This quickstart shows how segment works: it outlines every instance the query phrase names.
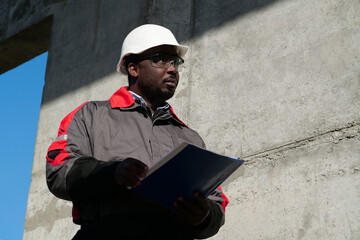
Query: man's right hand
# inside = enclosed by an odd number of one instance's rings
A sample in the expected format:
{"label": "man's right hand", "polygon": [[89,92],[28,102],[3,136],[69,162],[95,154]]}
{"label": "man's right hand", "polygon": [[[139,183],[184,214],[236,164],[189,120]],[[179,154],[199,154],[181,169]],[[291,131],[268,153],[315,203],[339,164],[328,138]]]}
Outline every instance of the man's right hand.
{"label": "man's right hand", "polygon": [[143,179],[146,175],[148,171],[148,166],[140,161],[132,158],[128,158],[120,162],[115,171],[115,179],[118,185],[124,185],[128,187],[135,187],[141,184],[141,179]]}

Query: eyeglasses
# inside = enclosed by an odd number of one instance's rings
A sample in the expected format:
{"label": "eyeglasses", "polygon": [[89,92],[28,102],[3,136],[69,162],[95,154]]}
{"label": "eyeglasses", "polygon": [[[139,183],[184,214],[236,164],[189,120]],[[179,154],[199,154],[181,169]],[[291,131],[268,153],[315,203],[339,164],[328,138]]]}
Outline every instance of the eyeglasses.
{"label": "eyeglasses", "polygon": [[140,61],[148,59],[151,60],[151,65],[156,68],[160,68],[167,69],[172,65],[174,65],[177,70],[180,65],[184,63],[184,60],[178,56],[169,54],[157,53],[158,54],[154,54],[147,57],[142,58],[137,61],[141,62]]}

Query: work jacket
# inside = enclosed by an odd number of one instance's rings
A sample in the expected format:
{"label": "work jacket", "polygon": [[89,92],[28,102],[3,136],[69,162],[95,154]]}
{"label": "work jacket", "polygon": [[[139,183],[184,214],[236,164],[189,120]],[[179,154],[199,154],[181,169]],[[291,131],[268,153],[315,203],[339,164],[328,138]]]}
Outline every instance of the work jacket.
{"label": "work jacket", "polygon": [[48,149],[46,171],[47,183],[50,190],[55,196],[73,202],[73,221],[78,224],[85,225],[112,219],[120,226],[125,226],[124,231],[131,228],[131,224],[146,227],[147,231],[155,231],[154,228],[165,226],[172,228],[174,232],[188,232],[193,238],[204,238],[215,234],[224,222],[224,211],[228,200],[219,188],[207,198],[210,208],[210,214],[201,227],[189,228],[179,219],[172,209],[155,203],[150,200],[140,196],[123,186],[116,184],[114,176],[115,170],[118,164],[125,159],[132,158],[142,161],[150,168],[180,144],[186,142],[193,144],[200,147],[206,147],[198,133],[185,125],[174,113],[171,107],[160,108],[152,115],[149,109],[136,100],[126,87],[122,87],[107,101],[93,101],[84,103],[69,114],[61,122],[57,137]]}

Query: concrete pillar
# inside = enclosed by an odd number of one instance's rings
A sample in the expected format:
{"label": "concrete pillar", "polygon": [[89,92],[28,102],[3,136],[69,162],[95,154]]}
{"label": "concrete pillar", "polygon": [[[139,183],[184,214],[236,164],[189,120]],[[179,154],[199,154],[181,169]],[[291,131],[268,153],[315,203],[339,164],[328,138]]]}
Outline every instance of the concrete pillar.
{"label": "concrete pillar", "polygon": [[[226,155],[244,157],[248,163],[222,185],[231,202],[226,211],[226,223],[214,239],[360,239],[360,159],[360,122],[360,4],[358,0],[312,0],[214,1],[164,1],[160,0],[127,2],[111,0],[49,1],[23,1],[36,6],[34,16],[29,13],[30,19],[40,19],[52,15],[53,22],[43,99],[41,108],[24,234],[24,239],[70,239],[78,229],[71,221],[71,203],[54,198],[47,190],[44,171],[46,150],[55,137],[60,120],[69,112],[85,101],[107,99],[116,89],[126,84],[127,79],[115,72],[122,41],[130,30],[143,23],[159,23],[171,29],[182,43],[190,47],[181,76],[181,83],[175,96],[170,102],[180,118],[202,135],[209,149]],[[6,40],[16,33],[16,21],[7,23]],[[14,7],[8,4],[7,9]]]}

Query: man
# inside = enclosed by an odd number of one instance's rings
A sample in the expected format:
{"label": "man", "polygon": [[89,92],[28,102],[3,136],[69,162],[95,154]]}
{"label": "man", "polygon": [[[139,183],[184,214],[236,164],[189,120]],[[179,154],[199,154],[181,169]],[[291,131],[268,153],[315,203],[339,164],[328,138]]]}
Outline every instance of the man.
{"label": "man", "polygon": [[187,47],[179,45],[170,30],[157,25],[147,24],[134,29],[124,40],[120,59],[117,70],[128,75],[129,86],[120,88],[108,101],[95,101],[84,103],[61,121],[57,139],[50,145],[47,156],[47,183],[51,192],[56,196],[73,202],[73,221],[82,226],[73,239],[183,239],[206,238],[215,234],[224,222],[224,212],[227,201],[220,188],[214,191],[207,199],[195,192],[195,201],[188,200],[181,196],[174,203],[173,208],[167,207],[137,194],[130,189],[138,186],[150,167],[156,163],[184,141],[202,147],[206,147],[198,133],[186,126],[174,113],[172,109],[166,102],[174,93],[179,81],[178,67],[184,62],[182,58],[187,51]]}

